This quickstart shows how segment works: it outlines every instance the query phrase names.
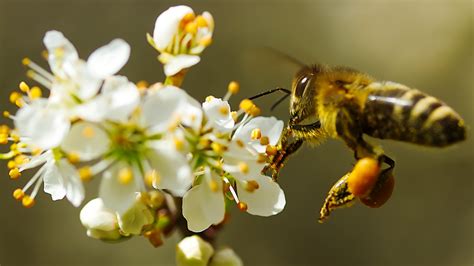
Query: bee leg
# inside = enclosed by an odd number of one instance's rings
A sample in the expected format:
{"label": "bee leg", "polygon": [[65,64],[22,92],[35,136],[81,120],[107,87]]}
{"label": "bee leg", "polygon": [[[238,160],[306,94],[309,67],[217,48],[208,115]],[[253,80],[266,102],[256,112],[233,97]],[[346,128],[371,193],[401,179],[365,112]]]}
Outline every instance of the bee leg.
{"label": "bee leg", "polygon": [[281,169],[284,165],[289,157],[289,156],[293,154],[299,150],[303,143],[303,139],[297,139],[291,142],[289,141],[290,135],[290,130],[287,128],[283,135],[280,146],[278,148],[276,154],[272,158],[270,164],[265,167],[262,171],[263,174],[267,174],[271,175],[272,179],[277,182],[278,175]]}
{"label": "bee leg", "polygon": [[337,181],[330,190],[320,211],[319,223],[322,223],[328,218],[330,214],[334,209],[353,206],[352,205],[357,198],[348,190],[348,185],[347,181],[350,174],[351,173],[347,173],[347,174]]}

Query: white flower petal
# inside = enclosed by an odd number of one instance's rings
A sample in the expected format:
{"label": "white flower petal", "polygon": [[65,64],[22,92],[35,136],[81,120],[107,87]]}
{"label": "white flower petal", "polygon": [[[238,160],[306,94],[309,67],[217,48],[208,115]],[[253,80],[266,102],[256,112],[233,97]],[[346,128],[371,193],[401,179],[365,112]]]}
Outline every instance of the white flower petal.
{"label": "white flower petal", "polygon": [[162,141],[154,144],[153,145],[154,150],[150,151],[147,156],[151,167],[157,173],[157,179],[153,181],[153,186],[158,189],[167,189],[179,194],[174,195],[182,197],[189,188],[193,181],[193,176],[189,165],[185,156],[173,148],[168,141]]}
{"label": "white flower petal", "polygon": [[203,231],[213,224],[218,224],[223,220],[225,213],[225,207],[224,198],[222,190],[222,181],[217,178],[211,179],[217,184],[217,188],[214,192],[211,188],[209,181],[206,177],[203,177],[203,182],[199,185],[195,186],[184,195],[183,200],[183,215],[186,219],[188,223],[188,230],[195,232],[199,232]]}
{"label": "white flower petal", "polygon": [[[112,210],[116,211],[120,214],[125,213],[133,204],[135,202],[136,194],[139,190],[134,180],[124,184],[120,182],[119,177],[119,170],[130,167],[128,165],[118,163],[104,173],[102,179],[99,190],[99,194],[104,203],[106,207]],[[134,178],[140,178],[135,176]]]}
{"label": "white flower petal", "polygon": [[73,63],[70,71],[70,82],[73,81],[72,88],[75,90],[69,91],[69,94],[73,94],[78,97],[82,100],[88,100],[96,95],[99,91],[102,80],[94,75],[89,69],[86,64],[83,60],[78,60]]}
{"label": "white flower petal", "polygon": [[208,262],[214,252],[214,250],[211,244],[205,241],[197,235],[193,235],[185,238],[178,243],[176,250],[176,266],[204,266],[208,265]]}
{"label": "white flower petal", "polygon": [[95,229],[99,230],[110,231],[118,229],[118,223],[116,214],[111,210],[105,207],[105,206],[101,198],[95,198],[87,203],[82,209],[80,213],[80,218],[81,222],[86,228],[91,229]]}
{"label": "white flower petal", "polygon": [[251,140],[251,132],[257,128],[261,130],[261,135],[269,138],[269,145],[275,145],[277,144],[283,129],[283,122],[280,120],[278,120],[274,117],[256,117],[251,120],[247,123],[237,129],[232,139],[235,140],[239,139],[260,153],[264,153],[266,149],[266,146],[260,144],[260,140]]}
{"label": "white flower petal", "polygon": [[43,176],[44,186],[44,191],[50,195],[54,201],[63,199],[66,195],[66,189],[64,184],[63,179],[59,170],[56,166],[53,160],[46,162],[45,166],[45,172]]}
{"label": "white flower petal", "polygon": [[47,107],[45,101],[37,100],[30,104],[20,108],[16,115],[15,121],[15,126],[18,130],[21,137],[28,137],[33,145],[37,146],[43,149],[47,149],[57,147],[62,141],[65,136],[68,132],[70,127],[70,123],[63,111]]}
{"label": "white flower petal", "polygon": [[170,43],[177,32],[179,27],[180,22],[185,15],[190,13],[194,13],[192,9],[187,6],[182,5],[178,6],[172,7],[160,14],[155,22],[155,26],[153,36],[157,49],[162,50],[166,48]]}
{"label": "white flower petal", "polygon": [[156,91],[146,96],[143,106],[142,119],[141,123],[143,127],[148,128],[152,131],[157,132],[165,132],[179,117],[179,110],[186,98],[185,92],[178,88],[173,86],[167,86]]}
{"label": "white flower petal", "polygon": [[112,75],[116,73],[125,65],[129,58],[131,49],[128,43],[121,39],[116,39],[104,46],[99,48],[91,54],[87,61],[87,65],[90,72],[97,77],[101,78],[105,78]]}
{"label": "white flower petal", "polygon": [[48,61],[50,65],[52,72],[57,76],[64,78],[67,76],[63,69],[63,65],[71,63],[78,60],[78,54],[75,48],[72,44],[61,32],[52,30],[46,33],[43,39],[44,44],[48,51]]}
{"label": "white flower petal", "polygon": [[180,54],[181,55],[171,56],[167,59],[167,61],[164,66],[164,71],[166,76],[173,76],[182,70],[186,68],[188,68],[200,62],[200,57],[196,55],[192,55]]}
{"label": "white flower petal", "polygon": [[231,112],[230,106],[227,101],[223,101],[218,98],[213,98],[209,101],[207,101],[202,104],[203,110],[209,122],[211,127],[215,128],[218,131],[222,133],[227,133],[232,131],[235,123],[232,117]]}
{"label": "white flower petal", "polygon": [[63,180],[63,183],[65,187],[67,199],[74,205],[72,206],[78,207],[82,202],[85,196],[85,193],[83,185],[78,172],[75,167],[71,164],[65,159],[61,159],[57,164],[57,166]]}
{"label": "white flower petal", "polygon": [[122,215],[118,215],[118,220],[120,228],[124,233],[129,234],[139,235],[142,231],[143,226],[151,224],[155,220],[151,211],[142,201],[138,200],[133,206]]}
{"label": "white flower petal", "polygon": [[103,131],[100,127],[95,124],[87,122],[76,122],[72,127],[69,133],[66,137],[61,145],[61,148],[68,153],[72,153],[78,155],[81,161],[86,161],[95,159],[104,154],[108,150],[110,142],[107,133]]}
{"label": "white flower petal", "polygon": [[190,96],[186,94],[186,100],[179,109],[179,112],[181,119],[182,124],[186,126],[190,127],[196,131],[198,131],[201,127],[203,114],[202,111],[201,104],[196,100]]}
{"label": "white flower petal", "polygon": [[280,186],[269,177],[261,175],[254,178],[260,187],[252,192],[247,191],[244,186],[245,186],[245,182],[237,182],[237,187],[239,198],[241,201],[246,203],[248,208],[247,212],[254,215],[265,216],[269,216],[277,214],[283,210],[285,206],[286,202],[284,193]]}
{"label": "white flower petal", "polygon": [[105,103],[107,107],[107,111],[105,117],[110,120],[119,122],[123,122],[127,120],[131,114],[137,107],[139,103],[140,99],[140,95],[138,90],[135,84],[131,82],[126,83],[113,89],[106,90],[104,87],[104,93],[103,97],[106,97],[107,102]]}

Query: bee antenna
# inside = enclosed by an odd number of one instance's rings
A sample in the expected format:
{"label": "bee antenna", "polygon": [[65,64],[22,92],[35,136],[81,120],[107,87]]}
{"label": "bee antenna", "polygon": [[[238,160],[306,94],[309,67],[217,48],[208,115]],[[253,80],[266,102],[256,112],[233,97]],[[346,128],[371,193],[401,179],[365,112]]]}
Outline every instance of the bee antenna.
{"label": "bee antenna", "polygon": [[283,96],[276,102],[271,106],[270,111],[272,111],[282,102],[288,97],[289,97],[290,94],[287,94]]}
{"label": "bee antenna", "polygon": [[282,102],[291,94],[291,91],[287,89],[278,87],[278,88],[273,89],[260,93],[249,98],[247,99],[251,100],[256,99],[279,91],[285,93],[285,95],[281,98],[274,104],[272,106],[270,110],[272,111]]}

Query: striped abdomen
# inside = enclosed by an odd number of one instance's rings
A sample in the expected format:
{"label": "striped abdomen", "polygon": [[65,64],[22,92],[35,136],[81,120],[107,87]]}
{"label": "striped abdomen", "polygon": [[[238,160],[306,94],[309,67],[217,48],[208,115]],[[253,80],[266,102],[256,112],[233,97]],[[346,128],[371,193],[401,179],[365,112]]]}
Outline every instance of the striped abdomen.
{"label": "striped abdomen", "polygon": [[439,100],[415,89],[411,89],[403,85],[390,82],[380,83],[375,81],[366,88],[369,92],[367,100],[363,110],[362,123],[364,133],[377,138],[400,140],[428,146],[446,146],[465,139],[466,134],[463,120],[454,110]]}

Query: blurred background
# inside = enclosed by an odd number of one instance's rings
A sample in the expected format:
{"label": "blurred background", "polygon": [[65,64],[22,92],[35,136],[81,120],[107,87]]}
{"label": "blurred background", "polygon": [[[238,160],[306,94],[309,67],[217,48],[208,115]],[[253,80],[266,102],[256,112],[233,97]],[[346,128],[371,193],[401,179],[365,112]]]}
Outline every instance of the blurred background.
{"label": "blurred background", "polygon": [[[214,15],[216,26],[214,42],[203,54],[201,63],[191,69],[182,87],[199,100],[210,94],[220,96],[224,94],[229,81],[236,80],[241,83],[241,93],[232,99],[236,105],[240,99],[277,86],[289,87],[291,79],[297,68],[282,57],[273,55],[262,47],[272,47],[308,64],[317,62],[350,66],[368,73],[381,80],[390,80],[418,88],[445,101],[462,115],[470,127],[474,126],[473,37],[473,1],[446,0],[420,1],[403,0],[395,1],[362,0],[357,1],[224,1],[82,0],[0,0],[0,105],[2,110],[16,111],[8,101],[8,96],[26,76],[20,60],[26,56],[46,67],[41,57],[43,33],[51,29],[61,30],[74,44],[84,59],[96,48],[120,36],[132,45],[132,53],[128,65],[120,72],[133,80],[163,81],[162,66],[156,60],[157,53],[146,43],[145,32],[152,33],[156,16],[173,4],[188,4],[198,13],[207,10]],[[370,209],[360,204],[348,209],[336,211],[325,224],[317,224],[319,210],[328,190],[337,179],[352,168],[352,153],[339,141],[329,141],[317,149],[305,148],[291,160],[281,173],[280,182],[286,193],[287,206],[281,214],[266,219],[234,211],[232,219],[220,236],[218,244],[231,246],[243,259],[246,265],[474,265],[473,135],[469,132],[468,141],[446,149],[427,148],[391,141],[382,141],[386,152],[396,160],[396,187],[391,200],[380,209]],[[88,238],[79,220],[79,211],[66,201],[52,202],[47,194],[41,193],[34,208],[25,210],[11,196],[12,190],[25,184],[27,177],[12,182],[2,161],[0,179],[0,265],[173,265],[176,236],[170,239],[164,247],[154,249],[143,237],[116,244],[108,244]],[[274,95],[257,102],[267,114],[287,120],[287,102],[271,114],[268,109],[278,97]],[[88,200],[95,196],[97,183],[87,184]]]}

